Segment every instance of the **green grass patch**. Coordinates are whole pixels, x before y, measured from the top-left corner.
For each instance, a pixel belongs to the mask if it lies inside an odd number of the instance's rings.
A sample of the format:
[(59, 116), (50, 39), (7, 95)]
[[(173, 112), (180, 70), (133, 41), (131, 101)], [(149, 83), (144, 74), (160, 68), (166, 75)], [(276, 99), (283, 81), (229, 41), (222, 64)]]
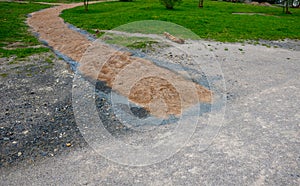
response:
[[(231, 3), (215, 1), (205, 1), (203, 10), (198, 8), (198, 2), (193, 0), (184, 0), (182, 4), (173, 10), (166, 10), (158, 1), (148, 0), (136, 0), (133, 2), (110, 2), (94, 4), (89, 6), (89, 11), (85, 12), (83, 7), (78, 7), (64, 11), (61, 16), (68, 22), (78, 27), (94, 33), (94, 29), (106, 30), (113, 29), (121, 25), (136, 21), (147, 20), (160, 20), (175, 23), (189, 29), (203, 39), (211, 39), (219, 41), (225, 41), (234, 42), (238, 41), (263, 39), (270, 40), (277, 40), (286, 38), (295, 39), (300, 39), (300, 9), (291, 9), (293, 14), (287, 15), (282, 12), (282, 8), (278, 7), (266, 7), (237, 3)], [(141, 23), (139, 31), (143, 33), (153, 33), (162, 34), (165, 30), (159, 30), (160, 26), (154, 27)], [(232, 14), (235, 13), (255, 13), (252, 15), (242, 14)], [(184, 36), (177, 33), (174, 35)]]
[(1, 57), (9, 57), (13, 55), (16, 55), (17, 58), (22, 58), (35, 54), (39, 53), (48, 52), (49, 50), (49, 48), (46, 48), (43, 47), (39, 48), (20, 48), (9, 50), (4, 49), (0, 48), (0, 51)]
[(4, 78), (5, 78), (9, 75), (6, 73), (1, 73), (0, 76)]
[[(0, 18), (1, 22), (0, 27), (0, 57), (8, 57), (14, 55), (21, 58), (31, 55), (35, 53), (39, 53), (49, 51), (49, 49), (41, 47), (42, 48), (30, 48), (30, 46), (34, 46), (40, 44), (37, 38), (32, 35), (28, 30), (28, 27), (25, 22), (26, 17), (29, 13), (37, 11), (44, 8), (51, 7), (48, 5), (43, 5), (31, 3), (16, 3), (0, 2), (0, 12), (1, 10)], [(5, 48), (8, 47), (9, 49)]]
[(121, 46), (124, 46), (133, 49), (141, 49), (152, 48), (153, 45), (158, 43), (158, 41), (156, 41), (150, 38), (144, 37), (131, 37), (119, 35), (113, 34), (105, 34), (102, 39), (107, 43), (109, 44), (113, 44)]
[(127, 46), (130, 48), (137, 49), (141, 49), (152, 48), (153, 45), (159, 43), (156, 41), (138, 41), (133, 43)]
[(83, 2), (83, 0), (29, 0), (27, 1), (34, 2), (40, 2), (55, 3), (72, 3), (79, 2)]

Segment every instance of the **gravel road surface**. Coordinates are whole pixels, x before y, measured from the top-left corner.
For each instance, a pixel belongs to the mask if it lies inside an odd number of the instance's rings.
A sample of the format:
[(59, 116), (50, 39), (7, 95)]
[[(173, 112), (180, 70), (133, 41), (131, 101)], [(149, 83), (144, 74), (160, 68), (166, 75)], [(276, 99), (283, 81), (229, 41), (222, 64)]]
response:
[[(72, 99), (72, 91), (74, 74), (68, 65), (51, 53), (33, 56), (26, 59), (26, 63), (12, 59), (1, 59), (1, 69), (6, 75), (1, 76), (1, 104), (0, 119), (1, 123), (0, 130), (1, 156), (0, 181), (1, 185), (300, 185), (300, 84), (299, 80), (300, 60), (299, 41), (291, 41), (273, 42), (261, 41), (268, 46), (236, 43), (224, 43), (200, 40), (199, 43), (206, 45), (199, 54), (208, 52), (214, 55), (213, 61), (219, 63), (226, 87), (225, 91), (226, 103), (224, 118), (216, 119), (207, 127), (213, 131), (217, 125), (218, 131), (208, 148), (202, 149), (201, 144), (204, 137), (203, 132), (203, 125), (198, 125), (192, 136), (180, 151), (157, 163), (146, 166), (137, 166), (123, 165), (102, 156), (97, 149), (93, 148), (86, 143), (75, 120)], [(133, 138), (145, 145), (147, 139), (153, 139), (172, 126), (172, 122), (164, 125), (155, 126), (153, 130), (139, 133), (122, 124), (114, 114), (108, 95), (110, 88), (97, 84), (100, 93), (96, 97), (95, 102), (100, 116), (106, 129), (115, 137), (123, 141), (129, 141)], [(148, 114), (144, 111), (134, 107), (136, 115), (142, 118)], [(167, 50), (160, 50), (160, 56), (177, 55)], [(205, 119), (216, 113), (209, 112), (199, 117)]]

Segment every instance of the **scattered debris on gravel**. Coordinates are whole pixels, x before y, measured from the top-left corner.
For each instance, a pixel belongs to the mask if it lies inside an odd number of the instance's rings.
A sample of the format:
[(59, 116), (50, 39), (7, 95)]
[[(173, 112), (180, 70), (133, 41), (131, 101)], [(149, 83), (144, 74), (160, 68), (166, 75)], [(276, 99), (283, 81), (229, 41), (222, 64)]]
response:
[(0, 101), (2, 105), (0, 109), (0, 144), (1, 148), (0, 159), (0, 167), (6, 167), (16, 165), (20, 162), (32, 164), (38, 159), (45, 157), (52, 157), (69, 147), (80, 147), (84, 142), (74, 120), (72, 109), (71, 96), (73, 75), (66, 63), (54, 56), (52, 52), (37, 54), (24, 59), (17, 59), (14, 57), (0, 59), (1, 84), (0, 86), (1, 94)]

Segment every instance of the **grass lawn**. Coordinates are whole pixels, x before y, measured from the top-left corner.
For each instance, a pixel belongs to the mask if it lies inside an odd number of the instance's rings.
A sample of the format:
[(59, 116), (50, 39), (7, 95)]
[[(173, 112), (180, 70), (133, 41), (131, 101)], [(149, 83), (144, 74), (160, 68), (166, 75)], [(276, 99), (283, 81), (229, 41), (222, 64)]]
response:
[(28, 31), (28, 27), (25, 22), (26, 15), (32, 12), (37, 11), (41, 9), (49, 7), (48, 5), (30, 4), (25, 4), (1, 2), (0, 5), (0, 12), (1, 10), (0, 18), (1, 22), (0, 29), (0, 57), (8, 57), (12, 55), (16, 55), (18, 57), (25, 57), (35, 53), (37, 53), (49, 51), (49, 49), (44, 47), (34, 48), (32, 46), (40, 45), (40, 42)]
[(83, 0), (31, 0), (31, 2), (41, 2), (56, 3), (72, 3), (79, 2), (83, 2)]
[[(109, 2), (90, 5), (88, 13), (84, 11), (83, 7), (77, 7), (73, 9), (65, 10), (61, 16), (66, 21), (78, 27), (93, 33), (93, 29), (98, 29), (102, 30), (113, 29), (121, 25), (135, 21), (144, 20), (161, 20), (175, 23), (185, 27), (191, 30), (203, 39), (211, 39), (219, 41), (227, 41), (231, 42), (262, 39), (271, 40), (277, 40), (287, 38), (296, 39), (300, 39), (300, 9), (290, 9), (293, 14), (289, 15), (283, 14), (282, 7), (268, 7), (256, 6), (238, 3), (231, 3), (215, 1), (205, 1), (203, 10), (197, 7), (199, 1), (191, 0), (183, 0), (182, 4), (173, 10), (167, 10), (155, 0), (136, 0), (133, 2)], [(156, 33), (160, 34), (165, 30), (160, 30), (156, 28), (151, 30), (149, 27), (141, 25), (141, 32), (148, 33)], [(253, 15), (241, 15), (232, 13), (258, 13)]]

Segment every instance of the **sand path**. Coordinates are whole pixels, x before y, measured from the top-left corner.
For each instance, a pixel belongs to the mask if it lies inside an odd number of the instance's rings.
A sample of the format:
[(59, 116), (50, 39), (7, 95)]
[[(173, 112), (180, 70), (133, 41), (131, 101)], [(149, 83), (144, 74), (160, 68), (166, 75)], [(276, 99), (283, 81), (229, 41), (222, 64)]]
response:
[(70, 29), (63, 19), (59, 17), (60, 13), (64, 10), (84, 5), (82, 3), (64, 4), (32, 13), (27, 22), (34, 32), (38, 33), (40, 39), (48, 43), (49, 46), (72, 59), (80, 63), (79, 70), (86, 76), (105, 81), (107, 85), (120, 94), (129, 98), (129, 100), (144, 108), (154, 115), (161, 117), (165, 117), (169, 115), (181, 115), (182, 109), (186, 109), (199, 102), (212, 102), (212, 92), (198, 84), (186, 79), (174, 72), (156, 65), (151, 61), (136, 57), (133, 57), (130, 53), (120, 52), (108, 46), (90, 41), (83, 35), (75, 31)]

